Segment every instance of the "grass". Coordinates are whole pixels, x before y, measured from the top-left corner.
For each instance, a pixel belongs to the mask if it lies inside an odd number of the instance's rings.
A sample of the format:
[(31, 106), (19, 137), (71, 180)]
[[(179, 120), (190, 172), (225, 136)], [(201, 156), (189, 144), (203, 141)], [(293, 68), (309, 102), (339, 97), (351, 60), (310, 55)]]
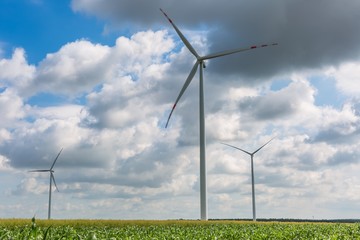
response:
[(31, 219), (4, 219), (0, 220), (0, 239), (360, 239), (360, 223), (314, 223), (262, 222), (218, 220), (214, 221), (180, 220), (90, 220), (37, 220)]

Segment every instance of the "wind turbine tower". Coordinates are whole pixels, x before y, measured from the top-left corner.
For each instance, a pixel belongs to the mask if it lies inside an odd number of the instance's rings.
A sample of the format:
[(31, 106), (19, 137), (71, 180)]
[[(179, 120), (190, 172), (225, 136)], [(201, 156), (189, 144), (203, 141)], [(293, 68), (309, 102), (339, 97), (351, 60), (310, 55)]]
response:
[(251, 170), (252, 188), (252, 205), (253, 217), (253, 221), (256, 221), (256, 214), (255, 197), (255, 189), (254, 172), (254, 167), (253, 158), (256, 152), (257, 153), (259, 151), (266, 145), (271, 141), (275, 138), (273, 138), (271, 139), (263, 145), (253, 152), (252, 153), (244, 150), (242, 149), (229, 144), (223, 143), (222, 144), (226, 145), (239, 150), (251, 156)]
[(28, 171), (31, 172), (49, 172), (50, 174), (49, 192), (49, 196), (48, 213), (48, 219), (51, 219), (51, 204), (52, 186), (52, 182), (54, 182), (55, 187), (57, 191), (59, 191), (57, 186), (56, 183), (54, 175), (54, 171), (53, 169), (55, 164), (63, 149), (61, 149), (50, 168), (51, 169), (46, 169), (36, 170)]
[(203, 68), (205, 68), (205, 64), (204, 61), (207, 60), (244, 51), (270, 46), (274, 46), (278, 44), (276, 43), (250, 46), (250, 47), (234, 49), (202, 56), (199, 55), (190, 43), (181, 32), (174, 23), (162, 9), (160, 10), (165, 16), (173, 27), (184, 44), (188, 49), (195, 57), (196, 61), (181, 90), (175, 101), (170, 113), (165, 127), (167, 127), (172, 114), (178, 102), (183, 94), (186, 90), (193, 78), (199, 67), (200, 68), (199, 77), (199, 102), (200, 140), (200, 197), (201, 219), (206, 220), (208, 219), (207, 206), (207, 191), (206, 168), (206, 161), (205, 138), (205, 124), (204, 101), (204, 93), (203, 72)]

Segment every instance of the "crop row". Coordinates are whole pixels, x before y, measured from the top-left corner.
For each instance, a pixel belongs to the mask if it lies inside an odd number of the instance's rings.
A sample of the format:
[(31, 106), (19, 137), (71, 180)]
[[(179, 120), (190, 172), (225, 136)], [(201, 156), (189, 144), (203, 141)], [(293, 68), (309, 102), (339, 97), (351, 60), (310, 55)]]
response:
[(79, 221), (61, 222), (51, 221), (37, 225), (34, 219), (26, 224), (16, 222), (12, 223), (5, 223), (0, 220), (0, 239), (105, 239), (335, 239), (360, 239), (360, 224), (331, 224), (309, 223), (294, 224), (288, 223), (260, 223), (238, 222), (207, 222), (206, 224), (200, 221), (188, 221), (184, 222), (180, 221), (160, 222), (153, 221), (131, 222), (111, 222), (97, 221), (85, 222)]

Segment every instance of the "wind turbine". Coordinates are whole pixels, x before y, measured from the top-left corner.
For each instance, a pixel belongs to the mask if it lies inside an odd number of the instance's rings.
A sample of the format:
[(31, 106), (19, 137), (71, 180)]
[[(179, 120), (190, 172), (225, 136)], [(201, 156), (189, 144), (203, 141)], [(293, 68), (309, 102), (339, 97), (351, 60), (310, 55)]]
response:
[(167, 15), (161, 8), (160, 10), (165, 16), (171, 24), (175, 30), (182, 41), (191, 53), (196, 57), (196, 61), (181, 90), (172, 108), (166, 123), (166, 128), (167, 128), (169, 121), (176, 106), (181, 97), (189, 85), (193, 78), (199, 66), (200, 66), (199, 79), (200, 80), (199, 87), (199, 109), (200, 131), (200, 196), (201, 218), (203, 220), (208, 220), (207, 207), (207, 193), (206, 170), (206, 162), (205, 139), (205, 123), (204, 102), (203, 69), (205, 65), (204, 61), (210, 59), (232, 54), (239, 52), (270, 46), (274, 46), (278, 44), (277, 43), (258, 45), (260, 46), (254, 45), (249, 47), (230, 50), (225, 51), (202, 56), (199, 55), (190, 43), (181, 32), (174, 23)]
[(275, 138), (273, 138), (271, 139), (263, 145), (253, 152), (251, 153), (242, 149), (229, 144), (223, 143), (222, 144), (226, 145), (239, 150), (251, 156), (251, 170), (252, 188), (252, 203), (253, 217), (253, 221), (256, 221), (256, 215), (255, 198), (255, 190), (254, 175), (254, 171), (253, 156), (265, 146), (273, 140)]
[(52, 218), (51, 217), (51, 201), (52, 187), (52, 183), (53, 181), (56, 188), (56, 189), (59, 193), (58, 187), (57, 187), (54, 175), (54, 171), (53, 168), (57, 160), (63, 149), (64, 148), (62, 148), (56, 157), (53, 163), (50, 168), (51, 169), (46, 169), (36, 170), (28, 171), (31, 172), (49, 172), (50, 174), (49, 194), (48, 214), (48, 219)]

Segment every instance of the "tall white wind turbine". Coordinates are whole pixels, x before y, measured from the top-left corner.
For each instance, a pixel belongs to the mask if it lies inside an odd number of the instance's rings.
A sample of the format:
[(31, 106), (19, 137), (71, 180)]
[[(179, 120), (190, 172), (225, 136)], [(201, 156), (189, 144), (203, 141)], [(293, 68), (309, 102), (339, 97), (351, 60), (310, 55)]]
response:
[(52, 182), (54, 182), (55, 187), (57, 191), (59, 191), (57, 186), (56, 183), (54, 175), (54, 171), (53, 169), (55, 164), (63, 149), (64, 148), (62, 148), (56, 157), (53, 163), (50, 168), (51, 169), (46, 169), (36, 170), (28, 171), (31, 172), (49, 172), (50, 174), (49, 192), (49, 196), (48, 213), (48, 219), (52, 218), (51, 217), (51, 202), (52, 186)]
[(273, 138), (271, 139), (263, 145), (253, 152), (251, 153), (242, 149), (229, 144), (223, 143), (222, 144), (226, 145), (239, 150), (251, 156), (251, 170), (252, 188), (252, 203), (253, 217), (253, 221), (256, 221), (256, 215), (255, 198), (255, 188), (254, 175), (254, 171), (253, 156), (265, 146), (273, 140), (275, 138)]
[(192, 80), (199, 66), (200, 67), (199, 78), (200, 82), (199, 99), (199, 109), (200, 131), (200, 196), (201, 218), (203, 220), (208, 220), (207, 207), (207, 193), (206, 172), (205, 139), (205, 125), (204, 102), (203, 69), (205, 66), (204, 61), (210, 59), (232, 54), (239, 52), (260, 48), (264, 47), (277, 45), (277, 43), (258, 45), (260, 46), (254, 45), (249, 47), (230, 50), (225, 51), (207, 55), (201, 56), (197, 53), (190, 43), (180, 31), (171, 19), (167, 15), (161, 8), (160, 10), (165, 16), (171, 24), (175, 30), (182, 41), (191, 53), (196, 57), (196, 61), (181, 90), (174, 104), (167, 120), (166, 127), (167, 127), (172, 114), (178, 102)]

